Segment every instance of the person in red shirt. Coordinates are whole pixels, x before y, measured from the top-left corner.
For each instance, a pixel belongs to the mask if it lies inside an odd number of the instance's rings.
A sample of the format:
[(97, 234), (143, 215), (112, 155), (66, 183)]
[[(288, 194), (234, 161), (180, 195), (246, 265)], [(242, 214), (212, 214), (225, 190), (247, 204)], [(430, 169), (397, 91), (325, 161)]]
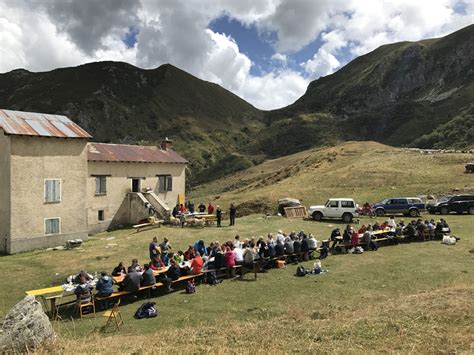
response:
[(180, 204), (179, 208), (179, 212), (182, 213), (186, 212), (186, 209), (184, 205), (182, 204)]
[(208, 210), (208, 214), (213, 214), (214, 210), (214, 206), (210, 203), (212, 202), (209, 202), (207, 210)]
[(358, 242), (359, 244), (359, 239), (358, 234), (354, 229), (352, 232), (351, 239), (351, 243), (353, 246), (357, 246)]
[(203, 264), (203, 260), (202, 258), (198, 253), (194, 258), (191, 263), (191, 268), (192, 274), (198, 274), (202, 272)]
[(185, 252), (184, 255), (184, 259), (187, 260), (191, 260), (195, 257), (195, 253), (194, 248), (191, 244)]
[(367, 229), (365, 225), (363, 225), (359, 228), (358, 233), (359, 234), (364, 234)]
[(380, 228), (383, 230), (384, 230), (389, 227), (388, 222), (389, 221), (385, 221), (385, 222), (381, 224)]

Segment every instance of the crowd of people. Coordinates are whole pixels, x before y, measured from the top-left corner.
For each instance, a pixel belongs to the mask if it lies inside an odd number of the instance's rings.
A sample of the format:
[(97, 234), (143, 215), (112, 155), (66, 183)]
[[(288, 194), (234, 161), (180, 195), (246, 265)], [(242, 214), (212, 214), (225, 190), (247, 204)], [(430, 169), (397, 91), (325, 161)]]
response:
[[(342, 233), (339, 227), (331, 231), (330, 238), (319, 243), (311, 233), (307, 235), (304, 231), (285, 233), (279, 229), (275, 235), (269, 233), (265, 236), (247, 238), (243, 240), (237, 234), (234, 239), (223, 242), (215, 241), (208, 245), (202, 240), (198, 240), (185, 250), (174, 250), (168, 238), (164, 238), (160, 244), (155, 236), (149, 244), (149, 261), (142, 266), (137, 259), (133, 259), (127, 269), (122, 261), (115, 267), (110, 275), (103, 271), (95, 286), (99, 297), (109, 297), (113, 292), (114, 277), (121, 277), (122, 281), (119, 284), (119, 291), (127, 291), (133, 295), (143, 286), (153, 286), (157, 282), (161, 282), (165, 287), (166, 292), (172, 291), (171, 283), (183, 276), (200, 274), (204, 270), (217, 270), (225, 268), (231, 277), (235, 276), (234, 266), (239, 265), (252, 269), (256, 266), (260, 272), (264, 272), (274, 266), (274, 261), (280, 257), (286, 256), (288, 262), (295, 262), (308, 260), (314, 258), (313, 253), (319, 247), (320, 259), (326, 258), (330, 249), (335, 249), (339, 244), (350, 245), (363, 245), (364, 250), (377, 250), (378, 247), (374, 232), (384, 231), (384, 237), (388, 238), (393, 244), (398, 244), (399, 237), (403, 236), (406, 242), (429, 239), (440, 238), (451, 231), (448, 224), (442, 217), (439, 221), (417, 219), (406, 224), (403, 220), (396, 222), (393, 215), (382, 223), (376, 222), (372, 224), (362, 225), (357, 229), (348, 224)], [(73, 279), (78, 285), (75, 292), (79, 301), (87, 302), (92, 295), (92, 288), (89, 282), (92, 276), (82, 271)], [(166, 270), (155, 275), (155, 270)]]
[[(224, 213), (225, 213), (219, 205), (214, 206), (210, 201), (207, 205), (203, 202), (198, 205), (196, 210), (195, 204), (191, 201), (189, 201), (184, 204), (177, 204), (173, 209), (171, 214), (174, 218), (179, 220), (182, 227), (184, 227), (186, 220), (186, 215), (193, 215), (197, 213), (203, 214), (214, 215), (216, 216), (216, 223), (217, 227), (222, 227), (222, 218)], [(229, 214), (229, 226), (234, 226), (237, 210), (236, 206), (232, 203), (231, 203), (228, 210)]]

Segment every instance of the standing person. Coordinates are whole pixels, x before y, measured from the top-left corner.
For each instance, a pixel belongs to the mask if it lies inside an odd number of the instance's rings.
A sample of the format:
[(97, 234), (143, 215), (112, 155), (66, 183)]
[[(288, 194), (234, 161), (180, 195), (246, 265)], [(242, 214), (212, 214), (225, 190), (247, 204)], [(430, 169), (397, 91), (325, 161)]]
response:
[(165, 237), (163, 240), (163, 241), (159, 246), (159, 247), (161, 250), (162, 254), (167, 254), (172, 248), (171, 244), (169, 242), (168, 238)]
[(212, 215), (214, 212), (214, 207), (211, 203), (210, 201), (207, 208), (208, 214)]
[(222, 211), (219, 205), (218, 204), (216, 211), (217, 227), (221, 227), (222, 215)]
[(234, 226), (235, 224), (236, 208), (233, 203), (231, 203), (229, 211), (230, 221), (230, 226)]
[(198, 209), (200, 213), (204, 213), (206, 209), (206, 207), (203, 202), (201, 202), (198, 207)]
[(180, 218), (181, 227), (184, 228), (186, 221), (186, 217), (184, 213), (182, 213), (179, 218)]
[(174, 218), (178, 218), (177, 217), (179, 213), (179, 206), (177, 203), (176, 205), (173, 209), (172, 211), (172, 215)]
[(191, 214), (193, 214), (195, 212), (195, 208), (194, 203), (193, 204), (190, 200), (188, 203), (188, 209)]
[(149, 256), (151, 261), (153, 261), (156, 255), (160, 253), (159, 244), (158, 246), (158, 241), (157, 237), (153, 237), (152, 241), (149, 246)]

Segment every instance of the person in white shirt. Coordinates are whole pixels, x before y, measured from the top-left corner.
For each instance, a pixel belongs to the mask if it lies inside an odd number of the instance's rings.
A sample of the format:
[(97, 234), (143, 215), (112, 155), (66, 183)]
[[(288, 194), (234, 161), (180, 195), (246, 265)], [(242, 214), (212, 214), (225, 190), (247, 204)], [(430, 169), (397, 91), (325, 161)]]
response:
[(317, 249), (317, 241), (313, 235), (311, 233), (309, 236), (309, 246), (310, 250), (314, 250)]
[(397, 226), (397, 225), (395, 221), (393, 214), (392, 216), (390, 216), (388, 221), (387, 223), (391, 230), (395, 230)]
[(246, 244), (244, 249), (243, 252), (243, 263), (248, 267), (253, 267), (253, 264), (255, 256), (253, 249), (253, 245), (251, 243), (247, 243), (249, 244)]
[(237, 264), (242, 264), (243, 262), (243, 250), (240, 248), (235, 248), (233, 249), (235, 262)]
[(274, 239), (272, 234), (270, 232), (268, 235), (268, 240), (267, 242), (268, 246), (273, 246), (273, 248), (276, 244), (276, 241)]
[(242, 242), (240, 240), (240, 236), (238, 235), (236, 235), (233, 243), (234, 248), (242, 248)]
[(282, 230), (279, 230), (276, 235), (275, 237), (276, 241), (276, 243), (283, 244), (284, 244), (285, 239), (285, 235), (284, 237)]

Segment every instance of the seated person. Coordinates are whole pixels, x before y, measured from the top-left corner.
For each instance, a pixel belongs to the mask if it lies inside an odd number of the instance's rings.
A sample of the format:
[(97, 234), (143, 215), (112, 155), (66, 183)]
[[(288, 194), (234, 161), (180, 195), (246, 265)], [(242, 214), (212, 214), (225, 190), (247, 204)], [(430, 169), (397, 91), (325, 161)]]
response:
[(173, 281), (178, 280), (181, 276), (181, 269), (174, 259), (173, 258), (170, 262), (170, 266), (165, 275)]
[(329, 242), (323, 242), (321, 246), (320, 255), (319, 259), (321, 260), (325, 259), (328, 255), (329, 250), (328, 243)]
[(293, 246), (293, 240), (290, 239), (290, 237), (288, 237), (285, 239), (284, 248), (284, 253), (287, 255), (292, 254), (294, 253)]
[(79, 284), (76, 288), (74, 292), (76, 295), (78, 304), (79, 303), (87, 303), (91, 302), (92, 298), (92, 290), (91, 286), (87, 283), (85, 276), (81, 276), (79, 280)]
[(296, 254), (301, 252), (302, 251), (301, 248), (302, 244), (300, 240), (296, 237), (293, 243), (293, 250), (295, 254), (296, 252)]
[(110, 296), (113, 292), (113, 281), (112, 277), (107, 275), (107, 273), (103, 271), (100, 278), (96, 284), (96, 288), (97, 292), (96, 296), (101, 297), (106, 297)]
[(306, 261), (309, 259), (309, 249), (310, 251), (309, 244), (309, 240), (306, 234), (302, 234), (301, 245), (302, 258), (305, 262)]
[(354, 230), (352, 230), (351, 239), (351, 243), (353, 246), (357, 246), (359, 244), (359, 240), (358, 233)]
[(156, 254), (158, 255), (155, 255), (152, 261), (150, 262), (149, 267), (150, 268), (153, 270), (159, 270), (164, 267), (164, 265), (161, 259), (161, 255), (160, 254)]
[[(243, 252), (243, 258), (244, 266), (251, 268), (253, 268), (253, 264), (255, 257), (253, 249), (253, 245), (250, 243), (248, 244), (247, 244)], [(283, 245), (279, 243), (282, 247), (283, 249)]]
[(112, 276), (118, 276), (125, 275), (126, 273), (125, 266), (124, 268), (123, 262), (120, 262), (117, 267), (114, 268), (112, 272)]
[(357, 232), (359, 233), (357, 234), (364, 234), (367, 229), (367, 227), (363, 224), (359, 229)]
[(310, 233), (309, 236), (309, 248), (310, 250), (314, 250), (317, 249), (317, 243), (318, 243), (313, 234)]
[(337, 243), (338, 243), (341, 241), (337, 238), (341, 237), (341, 233), (339, 228), (336, 228), (331, 232), (330, 239), (333, 243), (332, 244), (331, 249), (334, 249)]
[(243, 252), (242, 248), (234, 248), (233, 245), (231, 247), (233, 251), (234, 255), (235, 263), (239, 265), (243, 264)]
[(373, 231), (377, 231), (381, 229), (381, 227), (379, 223), (377, 222), (376, 221), (372, 227)]
[(202, 272), (204, 262), (203, 261), (202, 257), (198, 253), (191, 262), (191, 270), (192, 274), (198, 274)]
[(389, 228), (389, 225), (388, 221), (384, 221), (380, 226), (381, 231), (382, 230), (386, 230), (385, 229)]
[(143, 270), (143, 269), (138, 262), (138, 259), (132, 259), (132, 264), (128, 267), (128, 271), (129, 273), (131, 269), (133, 269), (138, 272), (144, 271)]
[(184, 254), (184, 260), (192, 260), (196, 254), (194, 249), (192, 245), (190, 245)]
[(219, 269), (221, 269), (224, 265), (224, 255), (221, 249), (222, 248), (217, 248), (214, 254), (214, 268), (218, 270)]
[(81, 279), (82, 278), (83, 278), (87, 281), (89, 281), (93, 280), (93, 276), (87, 273), (86, 271), (82, 270), (81, 270), (79, 274), (78, 274), (73, 278), (73, 282), (76, 284), (79, 284)]
[(129, 272), (126, 275), (122, 283), (119, 287), (119, 291), (127, 291), (131, 293), (133, 293), (139, 291), (140, 285), (142, 278), (141, 273), (137, 272), (135, 268), (129, 268)]
[(185, 260), (183, 251), (179, 250), (176, 254), (175, 253), (173, 259), (175, 260), (177, 264), (180, 264), (184, 262), (184, 260)]
[(280, 243), (282, 242), (277, 242), (275, 246), (275, 255), (278, 256), (283, 256), (284, 254), (284, 244)]
[(345, 231), (344, 229), (343, 238), (343, 242), (346, 243), (350, 243), (351, 241), (352, 232), (353, 228), (349, 225), (347, 225)]
[(144, 266), (144, 270), (145, 270), (142, 275), (141, 286), (151, 286), (155, 285), (156, 281), (153, 271), (150, 267), (149, 264), (145, 264)]

